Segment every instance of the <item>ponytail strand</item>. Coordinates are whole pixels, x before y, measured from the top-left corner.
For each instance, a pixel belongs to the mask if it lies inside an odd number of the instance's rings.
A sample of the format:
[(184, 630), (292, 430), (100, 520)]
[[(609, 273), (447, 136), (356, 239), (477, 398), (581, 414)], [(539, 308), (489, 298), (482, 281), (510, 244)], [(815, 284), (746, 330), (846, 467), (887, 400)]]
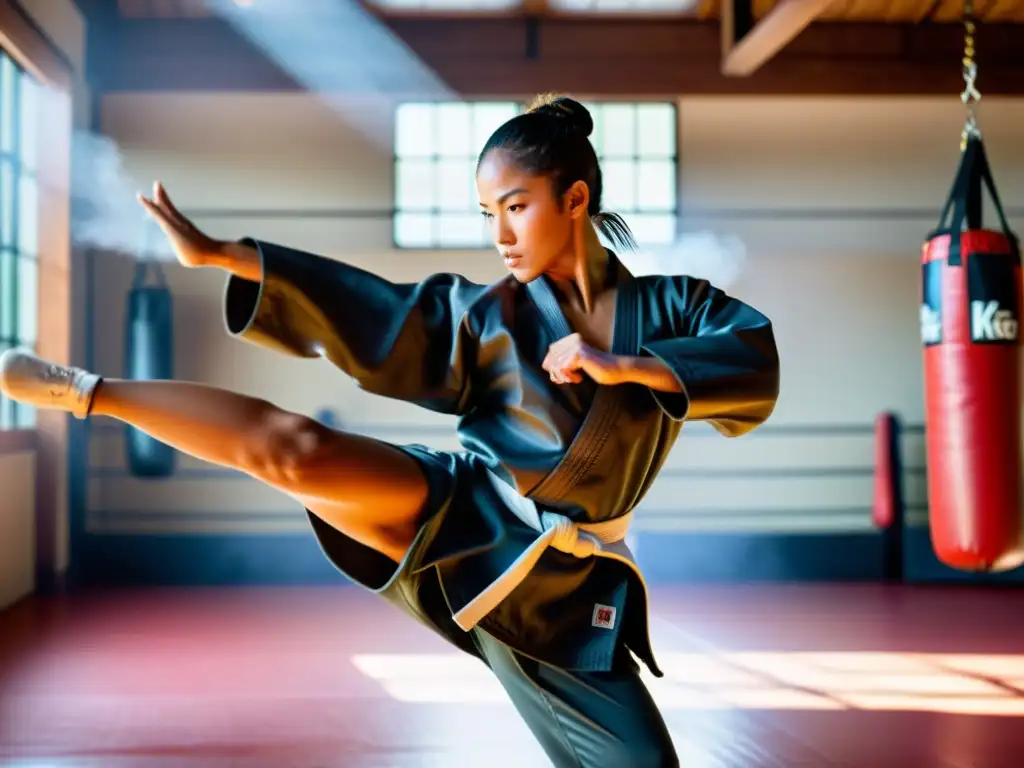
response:
[(612, 212), (600, 212), (592, 217), (592, 221), (596, 229), (618, 250), (636, 251), (639, 247), (628, 225), (620, 215)]

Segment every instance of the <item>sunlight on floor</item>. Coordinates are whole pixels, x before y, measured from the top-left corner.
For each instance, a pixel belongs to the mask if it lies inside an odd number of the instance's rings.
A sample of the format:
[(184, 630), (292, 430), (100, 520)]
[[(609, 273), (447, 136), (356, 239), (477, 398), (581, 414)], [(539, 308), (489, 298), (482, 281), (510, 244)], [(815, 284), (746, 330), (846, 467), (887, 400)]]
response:
[[(842, 710), (851, 709), (917, 711), (988, 715), (1024, 716), (1024, 657), (1005, 655), (928, 654), (872, 652), (738, 652), (708, 655), (696, 653), (667, 653), (660, 656), (666, 678), (645, 677), (655, 698), (664, 709)], [(410, 703), (508, 703), (504, 692), (479, 661), (460, 654), (364, 654), (351, 657), (357, 670), (378, 682), (393, 699)]]

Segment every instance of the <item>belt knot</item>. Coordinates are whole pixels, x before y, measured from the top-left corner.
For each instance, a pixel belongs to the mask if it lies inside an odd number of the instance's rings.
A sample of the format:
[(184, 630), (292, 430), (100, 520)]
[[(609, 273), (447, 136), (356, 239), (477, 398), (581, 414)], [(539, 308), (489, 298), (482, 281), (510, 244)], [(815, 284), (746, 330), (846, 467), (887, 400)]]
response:
[(579, 558), (585, 558), (595, 555), (599, 549), (597, 542), (591, 537), (585, 534), (580, 537), (580, 526), (565, 516), (555, 512), (543, 511), (540, 516), (545, 531), (552, 531), (550, 546), (562, 552), (573, 555)]

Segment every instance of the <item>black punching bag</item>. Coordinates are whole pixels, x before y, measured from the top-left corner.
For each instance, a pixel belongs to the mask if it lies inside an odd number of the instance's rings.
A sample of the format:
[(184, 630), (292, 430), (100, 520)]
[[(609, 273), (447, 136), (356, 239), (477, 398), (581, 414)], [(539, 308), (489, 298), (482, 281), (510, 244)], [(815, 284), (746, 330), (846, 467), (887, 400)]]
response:
[[(128, 294), (126, 307), (125, 378), (140, 381), (173, 379), (173, 300), (162, 271), (156, 262), (142, 261), (135, 265), (132, 287)], [(133, 477), (162, 478), (174, 474), (176, 461), (174, 449), (130, 426), (126, 430), (126, 448), (129, 471)], [(156, 277), (155, 284), (147, 285), (147, 278), (151, 273)]]

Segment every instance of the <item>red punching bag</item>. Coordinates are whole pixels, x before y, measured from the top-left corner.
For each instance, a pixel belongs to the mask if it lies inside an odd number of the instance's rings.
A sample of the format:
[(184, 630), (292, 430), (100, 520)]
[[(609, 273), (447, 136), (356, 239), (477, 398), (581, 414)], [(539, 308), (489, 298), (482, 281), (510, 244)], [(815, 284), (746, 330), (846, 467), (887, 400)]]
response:
[[(922, 249), (922, 290), (920, 316), (924, 363), (929, 516), (932, 546), (940, 561), (956, 569), (975, 572), (1005, 571), (1024, 563), (1024, 496), (1022, 492), (1020, 311), (1022, 306), (1022, 282), (1019, 243), (1007, 224), (980, 135), (972, 135), (966, 143), (958, 172), (938, 229), (929, 236)], [(992, 196), (1002, 231), (985, 230), (981, 224), (983, 181)]]

